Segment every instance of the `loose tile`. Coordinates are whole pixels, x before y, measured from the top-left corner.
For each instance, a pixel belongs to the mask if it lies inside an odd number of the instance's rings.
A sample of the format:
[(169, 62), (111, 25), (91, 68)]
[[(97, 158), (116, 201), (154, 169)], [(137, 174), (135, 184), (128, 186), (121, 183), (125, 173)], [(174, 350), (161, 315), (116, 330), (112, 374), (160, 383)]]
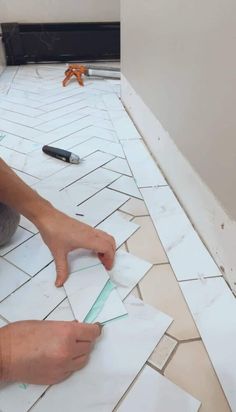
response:
[(168, 314), (174, 319), (168, 331), (169, 334), (179, 340), (184, 340), (196, 338), (199, 338), (199, 334), (185, 301), (170, 265), (166, 264), (167, 265), (158, 265), (153, 267), (139, 285), (142, 297), (145, 302), (158, 308)]
[(77, 272), (72, 273), (67, 280), (64, 285), (65, 290), (69, 301), (76, 319), (82, 322), (85, 318), (89, 312), (108, 281), (109, 277), (107, 273), (102, 264), (92, 267), (88, 269), (84, 269)]
[(168, 360), (169, 359), (177, 344), (177, 341), (167, 335), (164, 335), (152, 354), (148, 361), (150, 364), (154, 366), (160, 370), (162, 370)]
[(156, 232), (151, 220), (149, 216), (145, 217), (138, 217), (133, 220), (133, 222), (140, 225), (140, 229), (127, 241), (127, 245), (130, 252), (140, 257), (149, 261), (154, 264), (164, 263), (168, 262), (165, 252)]
[[(180, 286), (188, 305), (195, 320), (205, 346), (225, 394), (231, 407), (232, 411), (236, 411), (236, 369), (231, 365), (236, 364), (235, 346), (236, 334), (236, 305), (235, 298), (223, 278), (215, 278), (213, 279), (199, 280), (187, 282), (182, 282)], [(225, 346), (227, 341), (227, 350), (222, 350)]]
[[(46, 412), (51, 411), (52, 403), (58, 412), (66, 410), (69, 412), (73, 412), (78, 409), (83, 410), (98, 411), (98, 405), (102, 405), (102, 412), (111, 412), (131, 383), (164, 333), (171, 320), (165, 315), (144, 304), (140, 301), (132, 297), (126, 301), (126, 305), (129, 315), (118, 321), (110, 322), (103, 328), (102, 339), (98, 340), (87, 366), (78, 373), (74, 374), (63, 383), (51, 387), (33, 408), (33, 412), (42, 411)], [(91, 387), (96, 387), (96, 390), (91, 391)], [(142, 338), (145, 332), (145, 340)]]
[(32, 233), (31, 233), (24, 229), (19, 226), (18, 227), (15, 233), (9, 241), (10, 242), (8, 242), (2, 246), (0, 246), (0, 256), (2, 256), (6, 254), (10, 251), (18, 246), (25, 241), (31, 237), (32, 237)]
[(34, 189), (47, 186), (49, 187), (53, 186), (55, 190), (60, 190), (70, 185), (76, 181), (87, 175), (105, 164), (114, 157), (111, 155), (99, 152), (98, 152), (89, 156), (82, 162), (78, 165), (73, 164), (59, 171), (54, 175), (44, 179), (43, 181), (38, 183), (34, 185)]
[(104, 324), (111, 321), (112, 320), (117, 320), (122, 317), (128, 314), (125, 306), (121, 299), (121, 298), (119, 294), (116, 289), (113, 289), (107, 299), (101, 311), (96, 318), (95, 321)]
[(110, 188), (137, 198), (139, 199), (143, 199), (142, 198), (140, 191), (139, 191), (133, 178), (131, 177), (125, 176), (121, 176), (117, 181), (113, 183), (109, 186)]
[(125, 159), (116, 158), (106, 164), (105, 168), (131, 177), (132, 175), (127, 162)]
[(72, 205), (78, 205), (82, 203), (113, 182), (121, 176), (114, 172), (101, 168), (100, 168), (90, 173), (68, 187), (61, 191), (65, 193)]
[(128, 197), (120, 193), (113, 191), (109, 189), (105, 189), (95, 195), (79, 206), (78, 207), (78, 212), (83, 216), (80, 216), (80, 220), (92, 226), (96, 226), (102, 221), (110, 215), (129, 199)]
[(203, 412), (228, 412), (232, 411), (229, 407), (213, 368), (208, 357), (205, 349), (201, 341), (197, 341), (180, 344), (177, 349), (177, 350), (165, 370), (165, 376), (169, 378), (174, 383), (201, 401), (202, 405), (200, 411)]
[(68, 258), (68, 262), (70, 270), (70, 273), (76, 272), (80, 270), (86, 269), (100, 264), (101, 263), (96, 253), (86, 249), (78, 249), (69, 253)]
[(30, 279), (30, 277), (20, 270), (6, 261), (4, 259), (0, 258), (0, 265), (1, 269), (0, 278), (0, 282), (1, 286), (0, 291), (0, 302), (19, 287)]
[(158, 189), (150, 188), (140, 189), (152, 219), (170, 262), (178, 281), (195, 279), (203, 277), (210, 277), (221, 276), (221, 272), (215, 263), (193, 227), (191, 223), (186, 215), (169, 187), (159, 187)]
[(37, 273), (47, 265), (53, 260), (53, 258), (50, 251), (46, 245), (43, 241), (40, 234), (36, 234), (36, 235), (32, 237), (19, 246), (15, 249), (5, 255), (6, 260), (15, 265), (31, 276), (33, 276)]
[(56, 288), (54, 284), (56, 276), (54, 264), (48, 266), (37, 275), (31, 279), (3, 301), (0, 304), (0, 314), (6, 319), (11, 322), (30, 319), (41, 320), (45, 318), (66, 296), (63, 288)]
[(129, 412), (133, 411), (138, 412), (155, 412), (159, 410), (161, 404), (161, 412), (171, 412), (175, 411), (188, 412), (198, 412), (200, 407), (200, 402), (154, 370), (150, 366), (145, 366), (143, 370), (136, 380), (125, 398), (116, 410), (118, 412)]
[(131, 141), (127, 141), (121, 142), (130, 167), (136, 181), (138, 187), (167, 185), (167, 184), (157, 165), (151, 156), (146, 147), (142, 141), (133, 140)]
[(132, 222), (130, 222), (126, 220), (120, 216), (119, 212), (115, 212), (101, 223), (96, 228), (104, 231), (108, 233), (115, 238), (117, 248), (123, 244), (132, 234), (138, 230), (139, 227), (140, 226)]
[(134, 198), (132, 198), (126, 202), (120, 209), (122, 211), (126, 213), (128, 213), (136, 217), (148, 215), (149, 214), (147, 209), (143, 200), (138, 199)]
[(151, 268), (152, 264), (136, 257), (126, 252), (119, 250), (116, 254), (114, 266), (108, 273), (112, 281), (116, 286), (119, 293), (122, 299), (125, 299), (134, 288)]

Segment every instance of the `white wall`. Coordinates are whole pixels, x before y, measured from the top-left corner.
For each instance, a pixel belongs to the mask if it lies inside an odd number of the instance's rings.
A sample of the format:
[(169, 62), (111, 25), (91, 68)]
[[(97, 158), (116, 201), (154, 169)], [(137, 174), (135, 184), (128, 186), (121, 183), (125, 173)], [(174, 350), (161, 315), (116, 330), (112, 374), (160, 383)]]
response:
[(120, 21), (120, 0), (0, 0), (0, 22), (34, 23), (35, 22), (74, 22), (81, 21), (79, 22), (108, 21)]
[(236, 28), (236, 0), (150, 0), (146, 1), (132, 0), (122, 0), (122, 71), (126, 78), (159, 120), (183, 154), (219, 201), (229, 216), (236, 220), (236, 113), (236, 55), (235, 50)]
[(236, 0), (121, 0), (122, 54), (122, 98), (137, 125), (177, 195), (190, 216), (197, 229), (236, 293), (236, 136), (236, 55), (235, 50), (236, 28)]

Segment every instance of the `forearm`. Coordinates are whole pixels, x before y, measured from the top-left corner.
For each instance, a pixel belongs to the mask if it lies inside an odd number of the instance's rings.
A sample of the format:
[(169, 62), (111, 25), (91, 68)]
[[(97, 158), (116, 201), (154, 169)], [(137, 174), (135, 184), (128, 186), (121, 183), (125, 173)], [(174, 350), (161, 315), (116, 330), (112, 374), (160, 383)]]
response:
[(51, 204), (44, 199), (22, 181), (10, 168), (1, 158), (0, 161), (0, 202), (5, 204), (13, 208), (30, 220), (36, 224), (39, 218), (44, 212), (48, 213), (52, 208)]

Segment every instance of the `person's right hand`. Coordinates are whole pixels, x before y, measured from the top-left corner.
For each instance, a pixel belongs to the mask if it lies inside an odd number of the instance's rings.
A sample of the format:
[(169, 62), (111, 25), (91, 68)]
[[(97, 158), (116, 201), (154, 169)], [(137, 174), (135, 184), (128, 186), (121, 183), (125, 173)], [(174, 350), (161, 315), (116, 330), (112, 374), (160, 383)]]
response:
[(19, 321), (0, 328), (0, 381), (12, 382), (15, 381), (27, 383), (48, 385), (57, 383), (69, 377), (73, 372), (82, 368), (87, 362), (95, 341), (101, 335), (101, 328), (98, 324), (90, 325), (76, 322), (48, 321)]

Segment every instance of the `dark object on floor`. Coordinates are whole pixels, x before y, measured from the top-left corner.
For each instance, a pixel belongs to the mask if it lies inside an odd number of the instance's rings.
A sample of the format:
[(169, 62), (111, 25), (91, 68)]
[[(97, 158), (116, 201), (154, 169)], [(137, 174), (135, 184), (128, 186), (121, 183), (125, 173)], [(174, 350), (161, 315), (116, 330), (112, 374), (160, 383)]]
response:
[(14, 65), (38, 62), (60, 62), (108, 60), (120, 60), (120, 22), (107, 22), (105, 23), (42, 23), (31, 24), (1, 23), (3, 43), (4, 43), (7, 65)]

